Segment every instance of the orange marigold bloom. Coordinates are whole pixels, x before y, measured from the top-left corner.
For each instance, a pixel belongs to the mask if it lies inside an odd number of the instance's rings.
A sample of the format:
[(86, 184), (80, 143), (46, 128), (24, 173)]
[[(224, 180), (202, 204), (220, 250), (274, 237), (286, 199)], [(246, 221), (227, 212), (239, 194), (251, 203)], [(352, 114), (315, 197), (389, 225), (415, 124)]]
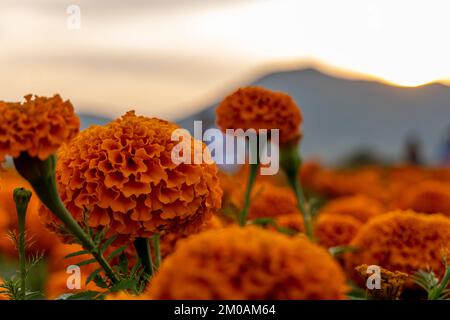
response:
[[(287, 187), (276, 186), (268, 182), (256, 182), (252, 190), (252, 200), (249, 211), (249, 218), (253, 219), (261, 217), (273, 217), (286, 214), (293, 213), (299, 214), (296, 197), (291, 189)], [(242, 184), (234, 190), (230, 200), (236, 207), (240, 208), (243, 206), (245, 189), (244, 191), (245, 184)]]
[(344, 299), (347, 288), (343, 272), (335, 260), (322, 248), (305, 239), (289, 237), (257, 227), (234, 227), (205, 232), (192, 236), (180, 243), (178, 249), (164, 261), (159, 271), (150, 282), (149, 294), (152, 299)]
[[(161, 237), (160, 242), (160, 246), (161, 256), (164, 258), (173, 253), (175, 250), (179, 241), (189, 236), (182, 233), (175, 233), (171, 232), (166, 234)], [(221, 220), (217, 215), (213, 215), (211, 219), (205, 222), (200, 228), (197, 232), (203, 232), (209, 230), (213, 230), (222, 228), (223, 224)]]
[[(319, 244), (327, 248), (349, 244), (355, 236), (363, 224), (352, 216), (329, 214), (320, 214), (314, 225), (314, 234)], [(275, 220), (277, 226), (287, 228), (299, 232), (304, 232), (304, 228), (303, 217), (298, 213), (277, 216)]]
[(238, 90), (225, 98), (220, 104), (216, 110), (217, 118), (217, 125), (225, 132), (226, 129), (243, 129), (244, 131), (248, 129), (280, 129), (280, 143), (283, 144), (295, 141), (301, 136), (300, 127), (302, 120), (302, 116), (299, 108), (290, 96), (281, 92), (275, 92), (259, 87), (245, 87)]
[[(366, 292), (372, 299), (391, 300), (398, 300), (402, 294), (403, 288), (409, 275), (398, 271), (393, 272), (386, 269), (380, 268), (381, 280), (379, 289), (370, 289), (366, 288)], [(372, 272), (367, 273), (368, 265), (364, 264), (355, 268), (355, 269), (366, 283)]]
[(371, 218), (378, 215), (383, 213), (385, 210), (384, 206), (378, 201), (367, 196), (363, 195), (355, 195), (353, 196), (343, 197), (332, 200), (328, 202), (325, 206), (321, 208), (321, 213), (327, 213), (339, 215), (344, 215), (351, 216), (362, 222), (366, 222)]
[(328, 214), (320, 214), (316, 222), (314, 230), (315, 236), (318, 240), (320, 244), (327, 248), (337, 246), (348, 245), (352, 240), (363, 225), (360, 221), (353, 217), (348, 215)]
[(424, 181), (416, 185), (410, 186), (404, 190), (397, 201), (396, 206), (401, 209), (411, 209), (417, 212), (430, 213), (441, 213), (450, 216), (450, 183), (448, 183), (437, 181)]
[(4, 160), (5, 156), (9, 155), (13, 157), (18, 157), (22, 152), (26, 152), (32, 157), (37, 157), (43, 161), (52, 154), (64, 143), (69, 141), (78, 134), (80, 123), (79, 118), (75, 115), (73, 107), (69, 100), (64, 101), (58, 94), (50, 98), (28, 95), (23, 103), (12, 103), (0, 102), (0, 163)]
[[(56, 170), (58, 190), (65, 205), (77, 221), (81, 222), (87, 220), (90, 227), (95, 228), (108, 227), (110, 233), (117, 233), (123, 241), (133, 240), (137, 237), (149, 237), (155, 233), (173, 232), (194, 233), (221, 205), (222, 192), (219, 185), (216, 165), (204, 163), (198, 164), (175, 164), (171, 158), (171, 153), (176, 143), (171, 138), (172, 132), (179, 127), (174, 124), (155, 118), (148, 118), (129, 112), (122, 117), (104, 126), (94, 126), (82, 132), (69, 144), (60, 150)], [(41, 215), (46, 225), (52, 230), (58, 230), (59, 220), (42, 206)]]
[(442, 276), (444, 269), (440, 253), (442, 248), (450, 248), (450, 219), (442, 215), (425, 215), (409, 211), (394, 211), (375, 217), (363, 226), (352, 241), (350, 245), (360, 248), (360, 251), (346, 255), (346, 264), (349, 271), (362, 264), (375, 265), (391, 270), (397, 270), (411, 275), (420, 269), (425, 270), (431, 268), (438, 276)]

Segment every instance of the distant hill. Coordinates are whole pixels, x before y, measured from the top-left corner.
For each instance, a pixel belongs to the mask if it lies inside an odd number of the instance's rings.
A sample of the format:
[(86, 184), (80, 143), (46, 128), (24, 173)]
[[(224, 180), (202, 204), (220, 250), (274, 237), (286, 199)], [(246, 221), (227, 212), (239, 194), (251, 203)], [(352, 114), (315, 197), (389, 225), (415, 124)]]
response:
[[(327, 162), (333, 162), (359, 150), (371, 150), (384, 157), (397, 160), (402, 156), (405, 139), (413, 133), (421, 140), (424, 154), (429, 161), (436, 161), (443, 136), (450, 125), (450, 87), (436, 83), (414, 88), (396, 87), (373, 81), (348, 80), (327, 75), (314, 69), (309, 68), (291, 71), (272, 73), (258, 79), (251, 84), (289, 93), (301, 107), (304, 117), (302, 150), (304, 155), (309, 156), (317, 155)], [(192, 130), (193, 120), (203, 120), (204, 129), (215, 126), (215, 109), (217, 104), (206, 107), (200, 112), (177, 122), (184, 127)], [(250, 85), (243, 82), (241, 85)], [(223, 98), (218, 97), (217, 102)]]
[(92, 125), (103, 125), (111, 121), (111, 119), (96, 116), (92, 115), (82, 114), (77, 115), (80, 117), (81, 125), (81, 130), (85, 129)]

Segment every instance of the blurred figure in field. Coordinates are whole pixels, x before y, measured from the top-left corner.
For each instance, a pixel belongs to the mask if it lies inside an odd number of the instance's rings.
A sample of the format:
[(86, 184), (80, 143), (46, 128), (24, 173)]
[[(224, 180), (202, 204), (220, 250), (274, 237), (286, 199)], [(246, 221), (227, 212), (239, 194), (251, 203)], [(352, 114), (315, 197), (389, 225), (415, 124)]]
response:
[(421, 144), (420, 140), (417, 134), (413, 132), (413, 133), (409, 134), (406, 140), (405, 149), (405, 159), (408, 163), (416, 165), (420, 165), (424, 163), (422, 155)]

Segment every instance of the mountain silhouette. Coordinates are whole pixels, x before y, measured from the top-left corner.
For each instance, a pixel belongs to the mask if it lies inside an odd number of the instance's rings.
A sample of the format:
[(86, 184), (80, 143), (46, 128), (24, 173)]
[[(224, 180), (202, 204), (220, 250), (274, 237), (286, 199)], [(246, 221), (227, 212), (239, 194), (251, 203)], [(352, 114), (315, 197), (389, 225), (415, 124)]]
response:
[[(359, 150), (368, 150), (391, 160), (398, 160), (402, 157), (405, 141), (412, 135), (420, 141), (424, 157), (430, 162), (437, 162), (442, 138), (450, 124), (450, 87), (438, 83), (434, 83), (418, 87), (397, 87), (374, 81), (344, 79), (328, 75), (311, 68), (272, 73), (262, 77), (251, 83), (242, 83), (241, 86), (255, 85), (290, 94), (302, 110), (304, 121), (302, 125), (304, 136), (301, 148), (303, 155), (307, 157), (318, 156), (326, 162), (332, 163)], [(203, 120), (203, 130), (215, 126), (216, 103), (178, 122), (183, 127), (192, 130), (194, 120)], [(224, 98), (219, 96), (217, 102)]]

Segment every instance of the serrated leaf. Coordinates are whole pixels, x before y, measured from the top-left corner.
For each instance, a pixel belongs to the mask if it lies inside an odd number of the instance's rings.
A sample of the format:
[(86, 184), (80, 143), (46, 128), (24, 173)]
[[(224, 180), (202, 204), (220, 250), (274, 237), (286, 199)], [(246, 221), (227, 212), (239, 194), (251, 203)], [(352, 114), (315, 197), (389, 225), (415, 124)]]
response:
[(123, 251), (127, 249), (128, 246), (126, 245), (124, 245), (116, 249), (108, 255), (107, 260), (109, 261), (111, 260), (122, 253)]
[(70, 258), (86, 254), (89, 254), (90, 253), (89, 250), (82, 250), (72, 253), (69, 254), (64, 257), (65, 259)]
[(137, 285), (137, 280), (133, 279), (124, 279), (112, 286), (110, 289), (111, 292), (115, 292), (120, 291), (132, 289), (135, 290)]
[(108, 286), (104, 279), (100, 276), (102, 275), (97, 274), (94, 278), (93, 280), (95, 284), (99, 287), (104, 289), (108, 288)]
[(128, 271), (129, 265), (127, 255), (123, 252), (122, 252), (119, 257), (119, 268), (121, 273), (126, 274)]
[(79, 267), (90, 264), (97, 262), (96, 259), (88, 259), (90, 260), (86, 260), (78, 263), (76, 265), (80, 266)]
[(101, 252), (104, 253), (111, 244), (117, 239), (117, 235), (114, 235), (112, 236), (102, 244), (101, 248)]
[(75, 293), (67, 297), (66, 300), (93, 300), (102, 293), (97, 291), (87, 290), (89, 291), (86, 291)]
[(331, 255), (335, 257), (341, 255), (345, 253), (354, 252), (356, 252), (360, 250), (360, 248), (353, 246), (337, 246), (333, 247), (330, 247), (328, 250)]
[(101, 268), (97, 268), (99, 269), (94, 270), (87, 278), (85, 282), (85, 285), (87, 285), (93, 280), (95, 276), (99, 274), (103, 269)]

